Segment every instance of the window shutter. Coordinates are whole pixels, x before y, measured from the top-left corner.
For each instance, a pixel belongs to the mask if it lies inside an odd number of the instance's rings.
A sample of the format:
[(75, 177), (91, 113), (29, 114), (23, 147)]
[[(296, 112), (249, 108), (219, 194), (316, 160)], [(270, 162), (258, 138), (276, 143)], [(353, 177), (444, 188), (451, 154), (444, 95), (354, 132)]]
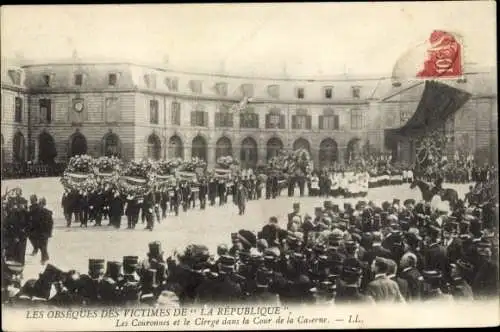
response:
[(339, 128), (339, 117), (338, 115), (334, 115), (334, 129), (338, 130)]
[(270, 114), (266, 114), (266, 118), (265, 120), (266, 124), (266, 128), (269, 129), (270, 127)]
[(220, 127), (220, 117), (221, 113), (220, 112), (216, 112), (215, 115), (214, 121), (215, 123), (215, 127)]
[(292, 115), (292, 129), (297, 129), (297, 120), (296, 115)]
[(233, 116), (233, 114), (229, 114), (227, 115), (228, 117), (228, 127), (233, 127), (234, 123)]
[[(178, 107), (176, 108), (177, 110), (175, 117), (176, 123), (178, 125), (180, 125), (181, 114), (181, 110), (180, 107)], [(180, 106), (180, 104), (178, 105)]]
[(196, 116), (196, 112), (194, 111), (192, 111), (191, 114), (191, 126), (196, 126), (196, 120), (195, 122), (196, 117), (194, 116)]
[(320, 130), (324, 129), (324, 125), (323, 120), (324, 122), (324, 117), (325, 116), (321, 115), (319, 117), (319, 128)]
[(285, 115), (280, 115), (280, 129), (285, 129)]
[(208, 127), (208, 112), (203, 112), (203, 125), (204, 127)]
[(51, 100), (49, 99), (47, 99), (46, 102), (47, 111), (46, 118), (47, 123), (51, 123), (52, 117), (51, 110), (52, 112), (51, 107)]
[(306, 125), (307, 129), (309, 129), (310, 130), (312, 126), (312, 119), (311, 115), (308, 115), (306, 118)]
[(252, 127), (255, 128), (259, 128), (259, 114), (253, 114), (252, 119)]

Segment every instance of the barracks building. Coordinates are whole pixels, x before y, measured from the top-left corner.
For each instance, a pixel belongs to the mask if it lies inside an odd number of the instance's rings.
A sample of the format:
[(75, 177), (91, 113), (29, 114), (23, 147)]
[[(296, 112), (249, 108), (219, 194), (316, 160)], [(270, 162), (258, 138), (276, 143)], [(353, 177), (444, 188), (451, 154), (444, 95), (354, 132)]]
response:
[[(248, 77), (226, 74), (183, 72), (155, 66), (121, 62), (92, 62), (75, 61), (21, 65), (3, 59), (1, 82), (1, 147), (3, 163), (32, 161), (38, 163), (66, 162), (70, 156), (87, 153), (94, 156), (117, 155), (126, 160), (148, 158), (201, 157), (212, 167), (219, 156), (231, 155), (240, 160), (244, 168), (263, 163), (282, 149), (307, 148), (317, 166), (327, 166), (333, 161), (346, 162), (352, 154), (362, 149), (382, 153), (390, 153), (398, 160), (413, 162), (415, 158), (415, 146), (412, 140), (390, 142), (385, 138), (387, 130), (402, 127), (414, 114), (421, 98), (425, 84), (421, 81), (395, 83), (390, 77), (316, 77), (304, 78), (282, 77)], [(471, 93), (471, 98), (446, 122), (447, 151), (451, 156), (460, 149), (486, 161), (496, 160), (497, 142), (497, 89), (494, 69), (465, 68), (467, 73), (462, 80), (449, 80), (444, 83)], [(246, 97), (252, 101), (241, 111), (232, 111), (230, 107)]]

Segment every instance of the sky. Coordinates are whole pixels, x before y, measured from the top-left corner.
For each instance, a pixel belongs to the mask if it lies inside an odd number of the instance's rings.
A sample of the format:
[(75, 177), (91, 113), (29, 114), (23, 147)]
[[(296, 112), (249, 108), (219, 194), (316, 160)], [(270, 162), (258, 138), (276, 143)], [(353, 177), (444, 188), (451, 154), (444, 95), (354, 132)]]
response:
[(11, 57), (18, 55), (30, 60), (41, 61), (71, 58), (75, 49), (79, 59), (117, 59), (148, 63), (167, 63), (171, 69), (269, 76), (326, 76), (343, 74), (360, 75), (390, 74), (395, 63), (401, 55), (427, 39), (433, 30), (440, 29), (457, 33), (463, 37), (465, 61), (485, 66), (496, 66), (496, 14), (495, 2), (472, 2), (398, 3), (333, 3), (243, 4), (137, 5), (35, 6), (2, 6), (1, 25), (2, 56)]

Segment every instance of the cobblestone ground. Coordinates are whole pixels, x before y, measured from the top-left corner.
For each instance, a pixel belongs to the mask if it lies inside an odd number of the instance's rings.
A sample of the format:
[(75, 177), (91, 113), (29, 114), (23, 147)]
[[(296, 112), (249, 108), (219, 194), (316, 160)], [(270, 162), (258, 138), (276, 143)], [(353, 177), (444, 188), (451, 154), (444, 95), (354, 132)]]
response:
[[(18, 186), (23, 189), (23, 195), (28, 198), (33, 193), (46, 197), (48, 208), (54, 212), (55, 220), (54, 232), (49, 244), (50, 263), (65, 269), (76, 269), (82, 273), (86, 273), (88, 258), (103, 258), (107, 260), (121, 260), (124, 255), (137, 255), (144, 259), (147, 251), (149, 242), (157, 240), (161, 242), (165, 253), (169, 256), (175, 249), (182, 250), (190, 243), (206, 244), (212, 252), (219, 243), (230, 243), (230, 233), (240, 229), (259, 230), (273, 214), (277, 216), (281, 225), (286, 225), (286, 214), (290, 212), (293, 202), (300, 202), (302, 211), (313, 215), (314, 207), (322, 205), (323, 198), (304, 197), (300, 198), (297, 191), (295, 197), (281, 196), (274, 200), (251, 201), (247, 204), (246, 215), (239, 217), (237, 207), (231, 203), (224, 206), (209, 207), (204, 211), (197, 209), (185, 213), (181, 211), (178, 217), (170, 216), (156, 224), (153, 232), (143, 230), (144, 225), (139, 222), (135, 230), (117, 229), (105, 226), (96, 228), (91, 224), (85, 229), (76, 224), (68, 229), (65, 225), (60, 204), (63, 189), (58, 178), (41, 178), (39, 179), (13, 180), (2, 181), (2, 191)], [(410, 189), (408, 183), (400, 186), (393, 186), (371, 189), (365, 199), (377, 202), (398, 198), (402, 200), (410, 198), (421, 199), (418, 189)], [(40, 263), (40, 254), (34, 257), (29, 255), (32, 249), (28, 243), (24, 278), (33, 278), (44, 268)], [(461, 198), (468, 189), (468, 184), (445, 184), (444, 187), (456, 188)], [(358, 199), (330, 199), (335, 203), (340, 204), (346, 202), (355, 203)], [(122, 228), (126, 223), (125, 217), (122, 218)], [(106, 219), (102, 225), (108, 224)]]

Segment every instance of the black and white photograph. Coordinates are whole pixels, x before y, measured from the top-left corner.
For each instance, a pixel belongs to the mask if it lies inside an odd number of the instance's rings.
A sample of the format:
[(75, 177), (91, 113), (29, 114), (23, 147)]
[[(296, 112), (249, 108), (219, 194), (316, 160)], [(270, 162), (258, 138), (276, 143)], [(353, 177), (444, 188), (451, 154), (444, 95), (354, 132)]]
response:
[(10, 331), (203, 330), (497, 326), (499, 322), (499, 235), (496, 4), (490, 1), (428, 2), (287, 3), (6, 6), (1, 7), (1, 210), (2, 328)]

